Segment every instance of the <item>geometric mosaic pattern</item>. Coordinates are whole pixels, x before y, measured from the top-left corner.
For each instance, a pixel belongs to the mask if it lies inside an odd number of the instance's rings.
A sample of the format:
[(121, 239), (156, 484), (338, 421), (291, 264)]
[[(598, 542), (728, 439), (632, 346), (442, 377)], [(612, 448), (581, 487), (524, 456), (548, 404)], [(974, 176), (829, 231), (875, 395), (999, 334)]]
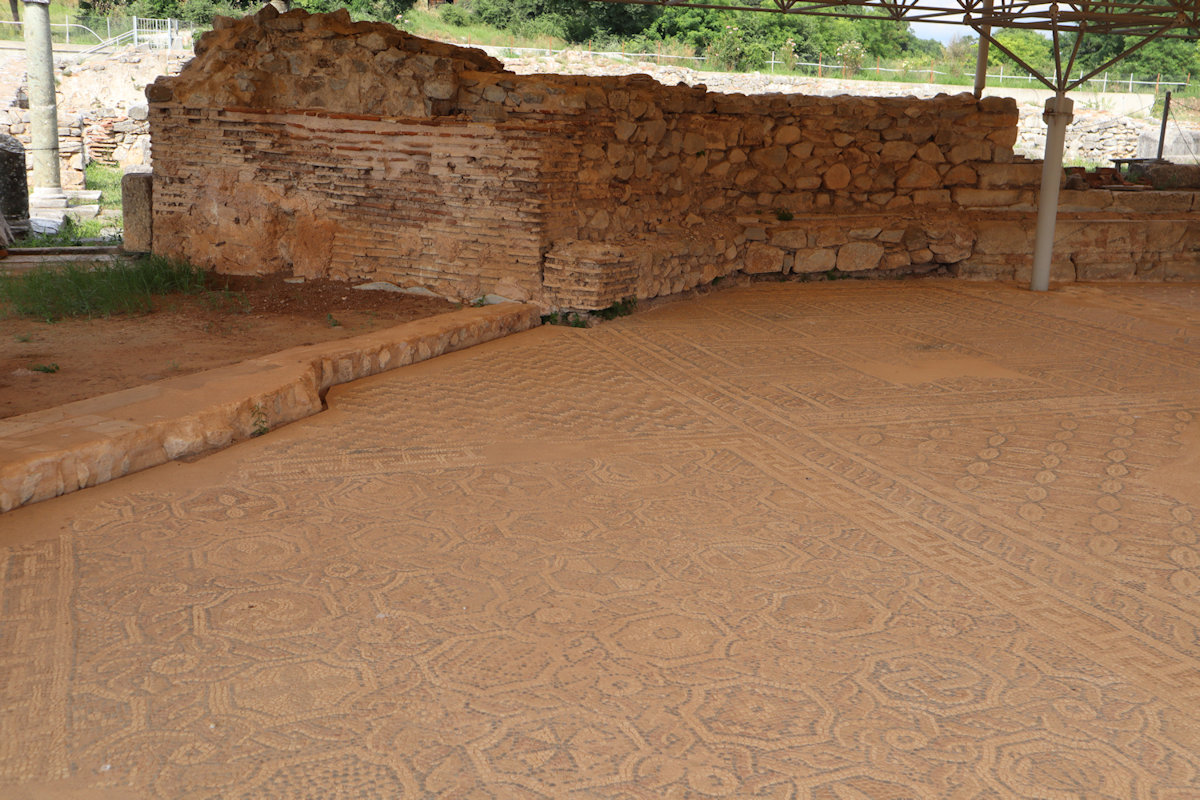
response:
[(1200, 288), (1183, 285), (1071, 287), (1048, 294), (958, 282), (756, 285), (665, 306), (592, 329), (541, 328), (333, 390), (328, 412), (188, 465), (174, 465), (0, 516), (0, 796), (227, 798), (810, 798), (814, 800), (1200, 798)]

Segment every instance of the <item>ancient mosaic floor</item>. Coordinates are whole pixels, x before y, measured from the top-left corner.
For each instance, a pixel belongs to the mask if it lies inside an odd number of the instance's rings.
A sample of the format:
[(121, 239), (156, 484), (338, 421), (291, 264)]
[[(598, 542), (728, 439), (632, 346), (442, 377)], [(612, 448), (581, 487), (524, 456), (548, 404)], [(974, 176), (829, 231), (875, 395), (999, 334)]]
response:
[(175, 465), (0, 517), (0, 795), (5, 797), (304, 798), (813, 798), (824, 800), (927, 798), (1200, 798), (1200, 286), (1073, 287), (1043, 296), (1001, 286), (928, 284), (758, 285), (664, 307), (594, 329), (544, 328), (334, 391), (329, 413), (192, 464)]

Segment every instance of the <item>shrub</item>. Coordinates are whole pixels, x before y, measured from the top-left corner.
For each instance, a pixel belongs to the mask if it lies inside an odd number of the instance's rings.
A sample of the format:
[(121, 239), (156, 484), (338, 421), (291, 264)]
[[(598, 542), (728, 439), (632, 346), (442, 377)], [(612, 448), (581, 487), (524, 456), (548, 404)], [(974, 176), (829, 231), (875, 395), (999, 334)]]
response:
[(457, 27), (464, 27), (471, 24), (471, 19), (469, 14), (459, 5), (447, 3), (440, 7), (440, 13), (442, 20)]

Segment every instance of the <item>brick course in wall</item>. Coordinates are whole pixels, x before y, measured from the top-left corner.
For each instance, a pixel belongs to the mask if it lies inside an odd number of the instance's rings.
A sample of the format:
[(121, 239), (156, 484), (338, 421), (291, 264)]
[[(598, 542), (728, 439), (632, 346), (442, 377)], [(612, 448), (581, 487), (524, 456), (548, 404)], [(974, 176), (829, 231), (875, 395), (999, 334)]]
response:
[[(665, 87), (645, 77), (517, 76), (480, 51), (422, 40), (380, 23), (353, 23), (344, 12), (320, 15), (267, 10), (240, 20), (221, 19), (197, 46), (197, 56), (178, 77), (160, 79), (147, 89), (155, 161), (154, 250), (228, 272), (285, 271), (300, 275), (384, 279), (467, 299), (491, 293), (563, 308), (601, 308), (630, 296), (645, 298), (674, 293), (734, 272), (908, 274), (939, 270), (970, 277), (1015, 278), (1027, 269), (1040, 165), (1013, 159), (1018, 114), (1013, 100), (942, 95), (932, 99), (721, 95), (688, 86)], [(1061, 278), (1195, 276), (1192, 193), (1153, 193), (1158, 202), (1091, 190), (1068, 194), (1055, 272)], [(1128, 214), (1156, 218), (1172, 232), (1164, 237), (1137, 236)], [(1111, 221), (1102, 233), (1086, 221), (1098, 216)], [(1131, 234), (1109, 246), (1114, 226)]]

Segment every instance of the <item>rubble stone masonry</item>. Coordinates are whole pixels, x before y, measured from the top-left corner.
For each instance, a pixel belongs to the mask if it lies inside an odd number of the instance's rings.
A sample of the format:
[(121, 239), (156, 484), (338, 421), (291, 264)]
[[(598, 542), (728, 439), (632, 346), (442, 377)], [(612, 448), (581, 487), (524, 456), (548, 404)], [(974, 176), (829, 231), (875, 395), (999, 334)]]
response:
[[(1013, 158), (1018, 118), (1013, 100), (942, 95), (932, 99), (713, 94), (700, 87), (664, 86), (644, 77), (517, 76), (480, 51), (419, 39), (381, 23), (353, 23), (344, 11), (316, 16), (297, 9), (279, 16), (271, 7), (241, 20), (219, 18), (183, 72), (147, 87), (154, 158), (154, 250), (226, 272), (382, 279), (470, 300), (489, 293), (561, 308), (600, 309), (627, 297), (649, 298), (684, 290), (732, 273), (903, 275), (941, 270), (964, 276), (1010, 279), (1027, 275), (1040, 164)], [(1054, 278), (1196, 277), (1200, 236), (1193, 192), (1134, 194), (1093, 190), (1065, 193)]]

